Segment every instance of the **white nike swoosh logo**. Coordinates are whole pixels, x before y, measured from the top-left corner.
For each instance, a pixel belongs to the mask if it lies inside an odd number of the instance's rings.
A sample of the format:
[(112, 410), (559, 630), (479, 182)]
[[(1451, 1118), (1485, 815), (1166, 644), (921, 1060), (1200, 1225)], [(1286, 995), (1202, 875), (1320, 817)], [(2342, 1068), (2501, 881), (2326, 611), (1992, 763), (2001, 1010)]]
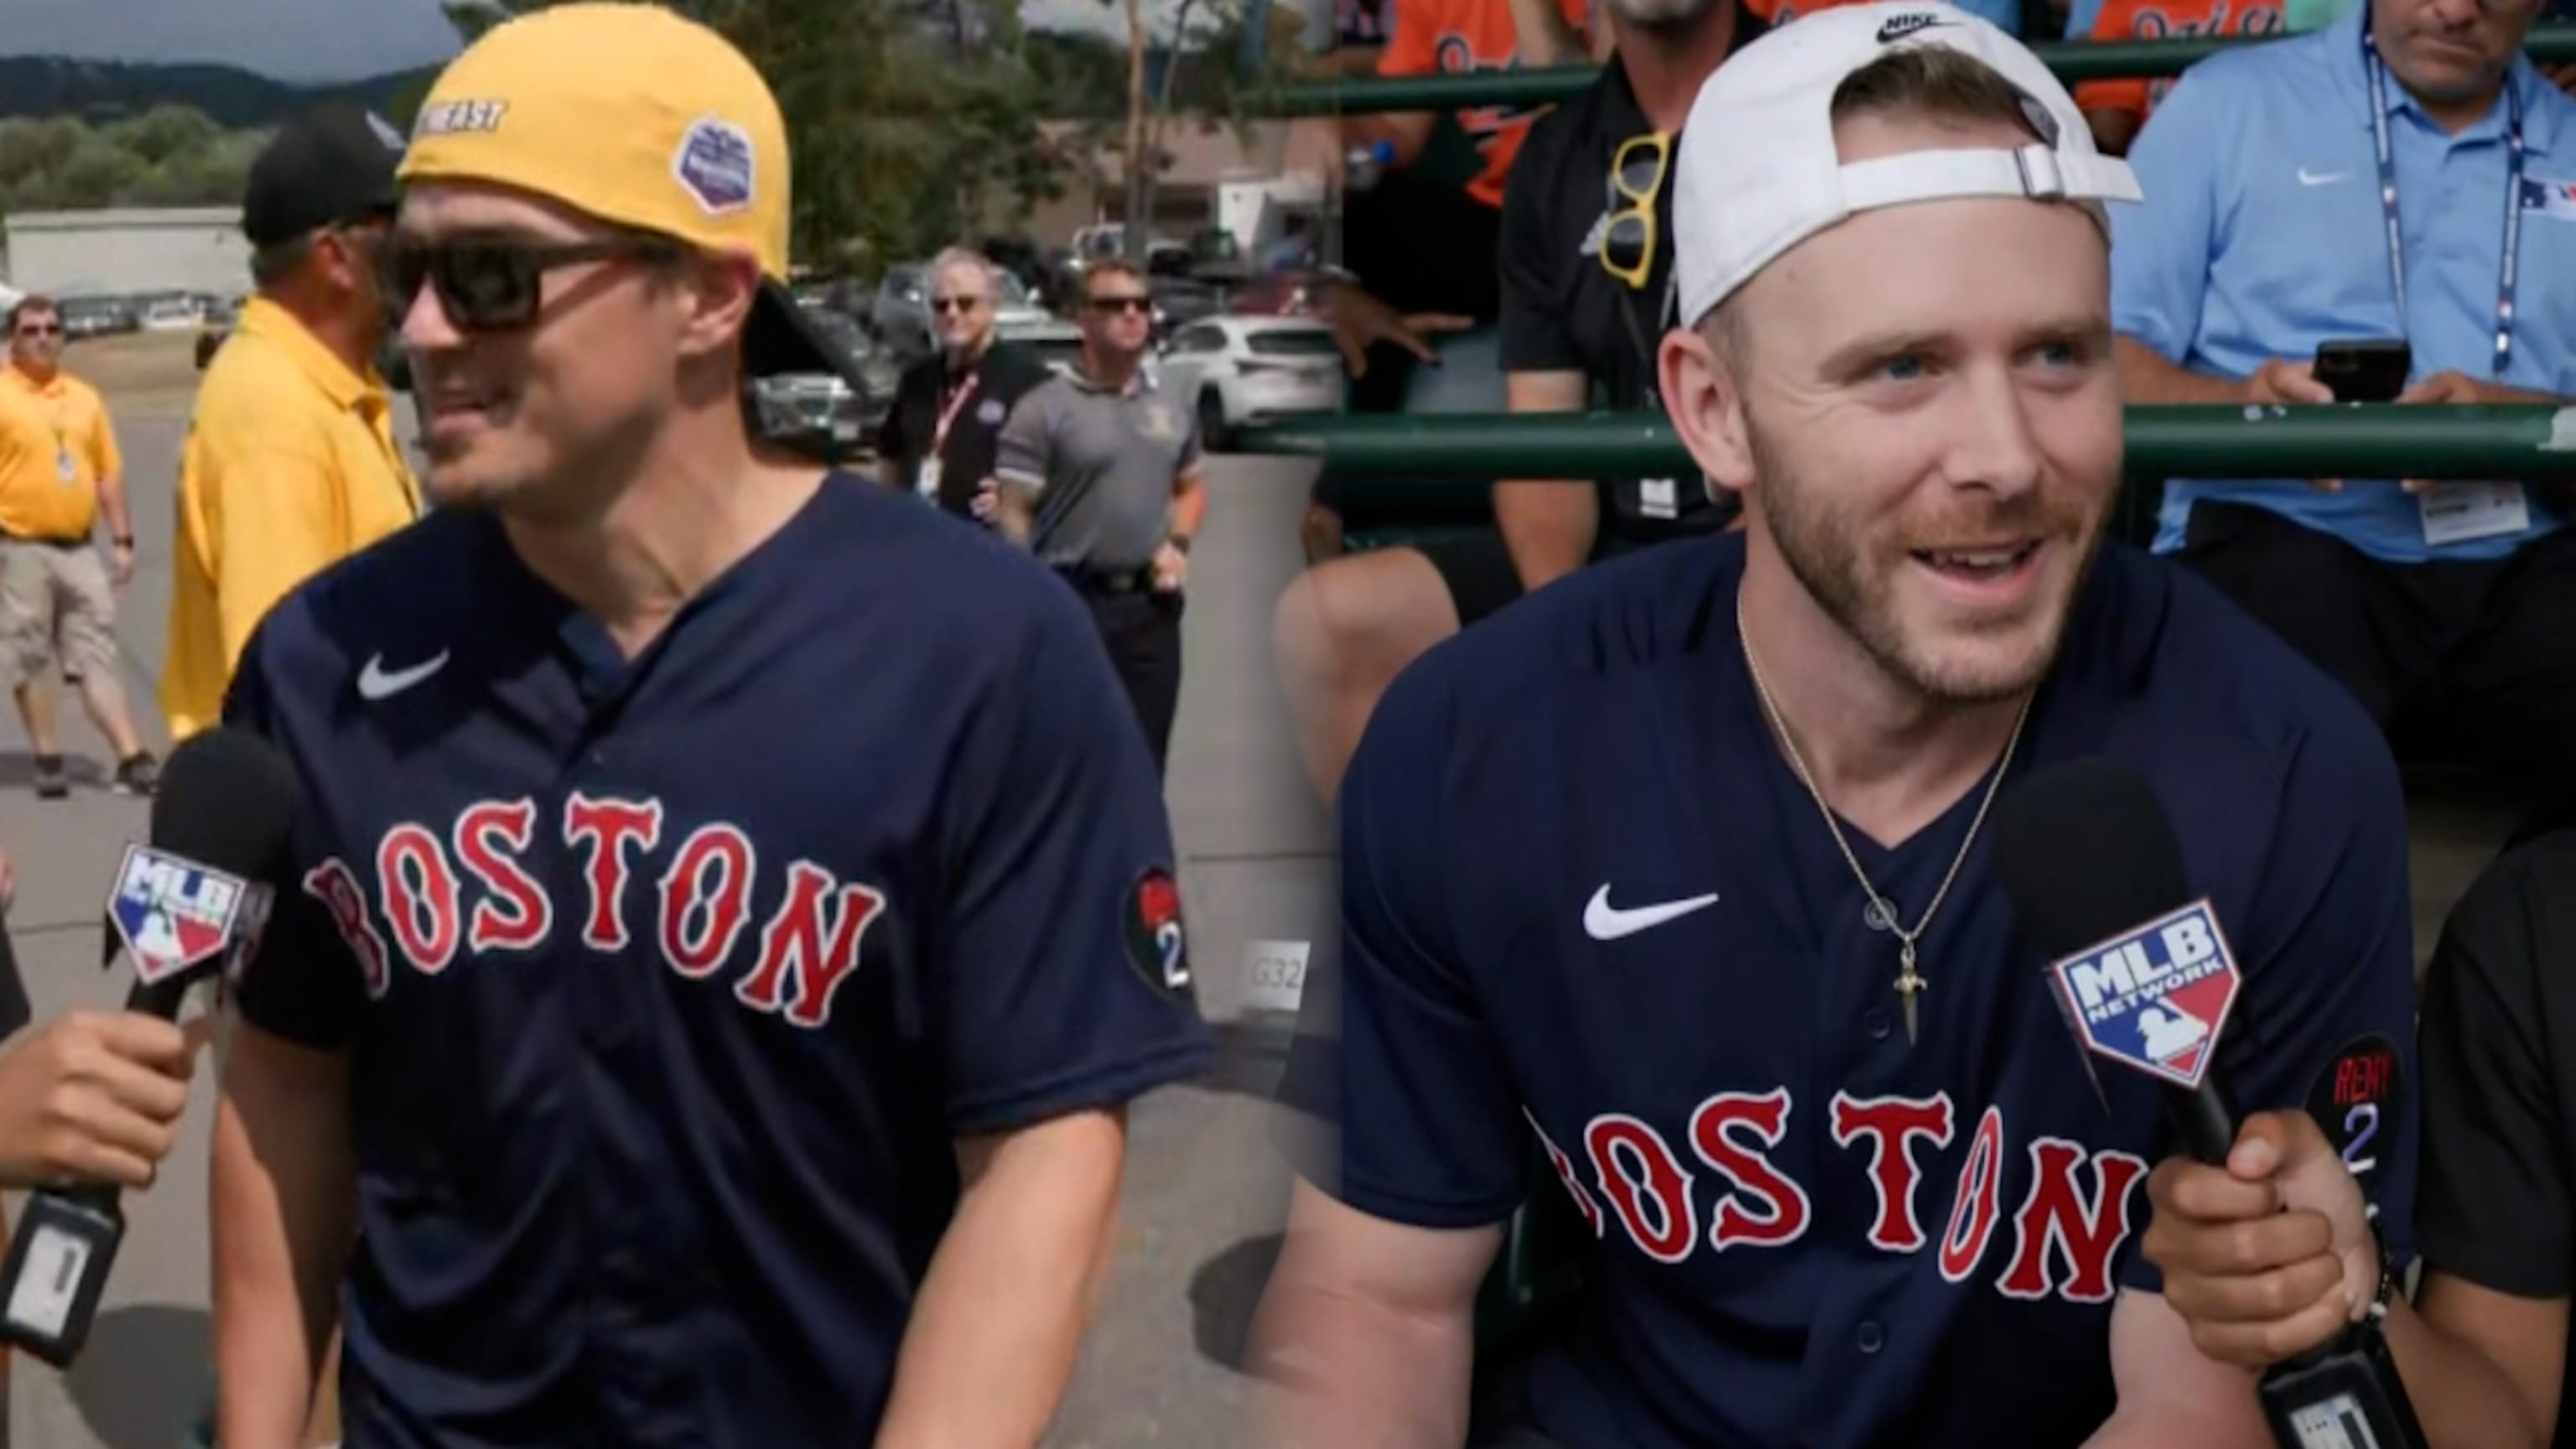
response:
[(362, 670), (357, 683), (359, 694), (368, 701), (379, 701), (404, 692), (435, 674), (448, 662), (449, 652), (443, 649), (435, 656), (416, 665), (393, 671), (385, 670), (382, 654), (371, 657)]
[(2317, 186), (2329, 184), (2347, 179), (2351, 175), (2350, 171), (2318, 174), (2301, 167), (2297, 173), (2299, 182), (2306, 186)]
[(1605, 883), (1588, 902), (1584, 915), (1584, 929), (1595, 940), (1609, 942), (1668, 922), (1716, 903), (1720, 898), (1716, 893), (1651, 905), (1624, 909), (1614, 908), (1609, 901), (1610, 887)]

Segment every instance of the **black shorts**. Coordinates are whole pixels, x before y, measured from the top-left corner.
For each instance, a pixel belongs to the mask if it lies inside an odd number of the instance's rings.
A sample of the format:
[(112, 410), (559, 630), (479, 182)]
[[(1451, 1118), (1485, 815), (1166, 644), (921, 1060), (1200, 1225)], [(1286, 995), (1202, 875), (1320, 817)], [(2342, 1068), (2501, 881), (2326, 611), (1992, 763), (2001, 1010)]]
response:
[(1506, 544), (1498, 528), (1480, 528), (1428, 541), (1417, 547), (1438, 572), (1457, 613), (1462, 628), (1494, 614), (1519, 598), (1524, 591)]
[[(1439, 538), (1417, 547), (1439, 573), (1464, 628), (1494, 614), (1518, 599), (1525, 592), (1500, 530), (1488, 527)], [(1641, 540), (1624, 534), (1602, 534), (1586, 561), (1587, 565), (1667, 542), (1713, 535), (1701, 532), (1688, 532)]]

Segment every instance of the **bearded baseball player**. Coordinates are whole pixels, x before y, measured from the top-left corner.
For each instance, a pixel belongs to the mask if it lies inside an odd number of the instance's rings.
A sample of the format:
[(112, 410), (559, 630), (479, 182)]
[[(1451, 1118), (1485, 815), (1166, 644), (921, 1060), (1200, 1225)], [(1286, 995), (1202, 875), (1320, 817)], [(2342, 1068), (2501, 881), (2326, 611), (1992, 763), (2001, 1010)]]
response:
[(431, 515), (296, 591), (249, 645), (227, 712), (283, 746), (307, 794), (277, 919), (245, 974), (215, 1143), (215, 1334), (224, 1445), (297, 1443), (323, 1343), (344, 1322), (342, 1412), (351, 1446), (1033, 1446), (1063, 1393), (1113, 1239), (1127, 1101), (1201, 1068), (1210, 1048), (1187, 974), (1169, 831), (1152, 763), (1081, 603), (1020, 553), (911, 499), (758, 446), (745, 430), (745, 379), (835, 366), (787, 299), (790, 164), (779, 110), (758, 73), (718, 36), (657, 6), (580, 4), (542, 11), (487, 32), (435, 82), (401, 168), (406, 195), (379, 259), (422, 405)]
[[(2405, 839), (2397, 774), (2369, 722), (2338, 688), (2192, 578), (2102, 537), (2122, 472), (2104, 208), (2139, 202), (2128, 168), (2097, 154), (2069, 94), (2025, 47), (1952, 5), (1861, 5), (1809, 15), (1743, 48), (1700, 91), (1673, 164), (1681, 326), (1660, 343), (1660, 393), (1682, 442), (1748, 514), (1744, 534), (1658, 549), (1565, 579), (1425, 656), (1379, 707), (1343, 789), (1339, 1049), (1299, 1060), (1291, 1096), (1338, 1120), (1338, 1152), (1297, 1184), (1286, 1246), (1257, 1325), (1264, 1444), (1605, 1449), (1963, 1449), (2268, 1444), (2250, 1374), (2201, 1356), (2138, 1249), (2148, 1167), (2173, 1140), (2152, 1068), (2212, 1050), (2201, 994), (2157, 987), (2171, 963), (2141, 954), (2090, 1029), (2135, 1071), (2080, 1050), (1994, 871), (1987, 809), (2000, 789), (2049, 763), (2105, 757), (2149, 782), (2230, 941), (2242, 983), (2221, 1044), (2243, 1109), (2300, 1103), (2355, 1042), (2407, 1042), (2412, 993)], [(1593, 1239), (1580, 1323), (1531, 1359), (1510, 1417), (1469, 1425), (1473, 1306), (1507, 1219), (1530, 1191), (1568, 1194)], [(2407, 1242), (2414, 1144), (2393, 1098), (2369, 1153), (2383, 1234)]]

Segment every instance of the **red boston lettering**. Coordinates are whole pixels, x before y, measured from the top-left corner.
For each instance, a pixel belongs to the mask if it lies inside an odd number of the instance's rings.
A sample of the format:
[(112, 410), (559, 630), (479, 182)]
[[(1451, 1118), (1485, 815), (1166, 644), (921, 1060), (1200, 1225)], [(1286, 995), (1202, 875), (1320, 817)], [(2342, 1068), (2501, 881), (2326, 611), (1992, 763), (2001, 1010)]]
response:
[[(1689, 1139), (1698, 1157), (1732, 1182), (1734, 1190), (1722, 1196), (1715, 1207), (1709, 1242), (1716, 1251), (1735, 1245), (1776, 1246), (1792, 1242), (1802, 1234), (1813, 1216), (1804, 1189), (1773, 1167), (1762, 1151), (1780, 1144), (1793, 1101), (1784, 1087), (1766, 1094), (1722, 1093), (1711, 1096), (1693, 1112)], [(1758, 1145), (1746, 1146), (1730, 1134), (1748, 1133)]]
[(748, 922), (755, 857), (751, 841), (731, 825), (717, 823), (700, 826), (681, 847), (659, 882), (659, 938), (662, 952), (673, 970), (690, 979), (703, 979), (718, 970), (729, 957)]
[(1598, 1182), (1638, 1249), (1657, 1261), (1676, 1264), (1690, 1255), (1696, 1235), (1696, 1217), (1692, 1206), (1693, 1180), (1655, 1129), (1634, 1117), (1614, 1114), (1597, 1117), (1585, 1129), (1584, 1143)]
[(358, 963), (368, 997), (381, 998), (391, 984), (385, 944), (368, 918), (368, 904), (363, 890), (347, 865), (336, 857), (323, 860), (302, 877), (301, 888), (324, 905), (345, 944)]
[[(2147, 1172), (2143, 1159), (2117, 1151), (2092, 1152), (2094, 1191), (2089, 1201), (2075, 1183), (2073, 1169), (2089, 1155), (2083, 1145), (2051, 1136), (2031, 1141), (2032, 1185), (2015, 1219), (2016, 1248), (2010, 1265), (1995, 1286), (2006, 1297), (2038, 1300), (2053, 1291), (2074, 1302), (2104, 1303), (2114, 1295), (2109, 1263), (2130, 1230), (2129, 1202), (2133, 1185)], [(2049, 1272), (2052, 1244), (2060, 1251), (2071, 1271), (2061, 1286)]]
[(630, 846), (649, 852), (659, 840), (662, 806), (658, 800), (594, 799), (575, 792), (567, 801), (564, 825), (565, 843), (584, 852), (584, 865), (590, 890), (590, 905), (583, 932), (584, 943), (601, 952), (624, 950), (628, 940), (622, 909), (623, 893), (628, 879)]
[(459, 815), (453, 831), (456, 858), (484, 889), (485, 898), (477, 901), (469, 914), (466, 935), (468, 950), (476, 954), (498, 950), (528, 950), (545, 940), (552, 927), (551, 902), (520, 862), (533, 841), (536, 810), (533, 800), (524, 798), (508, 802), (478, 802)]
[(376, 861), (379, 896), (397, 944), (414, 968), (428, 975), (442, 971), (453, 957), (462, 934), (458, 901), (458, 884), (438, 838), (419, 825), (406, 823), (390, 830), (379, 844)]
[(1944, 1278), (1953, 1283), (1963, 1282), (1982, 1258), (1998, 1217), (2003, 1124), (2000, 1108), (1989, 1106), (1981, 1117), (1957, 1181), (1952, 1212), (1940, 1246), (1939, 1265)]
[(1918, 1140), (1937, 1150), (1949, 1146), (1954, 1130), (1952, 1103), (1945, 1093), (1923, 1099), (1894, 1096), (1860, 1099), (1842, 1091), (1832, 1100), (1832, 1135), (1837, 1146), (1849, 1147), (1858, 1139), (1868, 1138), (1871, 1156), (1868, 1173), (1877, 1197), (1877, 1210), (1868, 1237), (1872, 1245), (1889, 1252), (1913, 1252), (1927, 1241), (1915, 1203), (1921, 1172), (1913, 1150)]
[(762, 932), (760, 961), (752, 974), (736, 985), (737, 998), (756, 1009), (778, 1014), (791, 967), (796, 990), (792, 999), (784, 1002), (784, 1018), (800, 1027), (819, 1027), (828, 1021), (832, 996), (857, 962), (866, 929), (882, 910), (885, 897), (864, 885), (841, 885), (821, 866), (801, 860), (790, 865), (786, 896)]

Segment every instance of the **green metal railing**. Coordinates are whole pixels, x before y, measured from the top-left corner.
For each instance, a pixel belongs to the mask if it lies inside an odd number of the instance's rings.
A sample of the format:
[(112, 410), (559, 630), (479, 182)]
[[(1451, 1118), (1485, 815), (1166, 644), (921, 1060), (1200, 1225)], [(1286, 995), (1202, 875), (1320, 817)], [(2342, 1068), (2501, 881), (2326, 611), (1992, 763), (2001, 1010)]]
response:
[[(1566, 101), (1592, 82), (1598, 69), (1586, 66), (1391, 77), (1368, 77), (1284, 84), (1244, 98), (1248, 112), (1275, 116), (1454, 110), (1483, 105), (1535, 106)], [(2219, 51), (2283, 38), (2270, 35), (2035, 43), (2030, 48), (2065, 82), (2174, 75)], [(2544, 64), (2576, 62), (2576, 23), (2535, 27), (2525, 49), (2533, 61)]]
[[(2435, 479), (2513, 479), (2576, 475), (2576, 407), (2392, 405), (2256, 407), (2198, 405), (2131, 407), (2126, 414), (2126, 462), (2132, 474), (2155, 477), (2405, 477)], [(1324, 415), (1245, 430), (1238, 445), (1243, 451), (1320, 457), (1338, 468), (1390, 476), (1587, 477), (1697, 471), (1663, 414), (1597, 413), (1549, 415)]]

